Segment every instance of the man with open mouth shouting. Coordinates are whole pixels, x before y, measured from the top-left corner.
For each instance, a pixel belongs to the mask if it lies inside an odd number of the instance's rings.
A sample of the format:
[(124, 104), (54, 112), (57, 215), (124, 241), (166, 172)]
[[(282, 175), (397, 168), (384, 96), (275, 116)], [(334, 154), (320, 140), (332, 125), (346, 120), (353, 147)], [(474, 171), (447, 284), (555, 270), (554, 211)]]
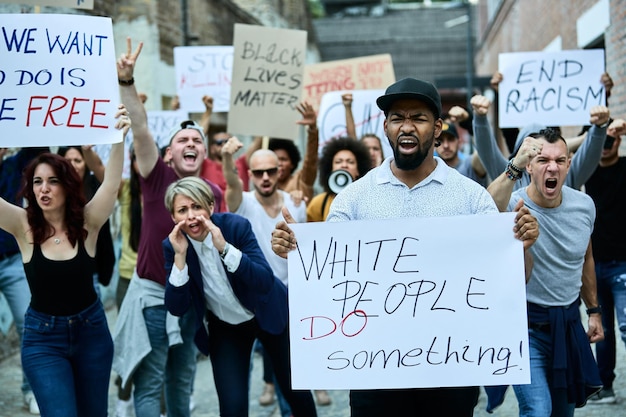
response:
[[(599, 390), (602, 385), (590, 345), (604, 338), (597, 295), (591, 239), (596, 212), (591, 196), (564, 185), (572, 161), (565, 139), (549, 127), (525, 138), (518, 153), (509, 163), (505, 171), (488, 188), (501, 211), (510, 210), (522, 200), (536, 218), (542, 231), (530, 250), (534, 262), (527, 288), (531, 384), (514, 386), (519, 405), (520, 416), (574, 416), (574, 408), (584, 406), (588, 398)], [(585, 303), (589, 318), (587, 331), (583, 328), (579, 310), (581, 297)], [(512, 193), (515, 184), (522, 176), (524, 170), (530, 175), (530, 184)]]

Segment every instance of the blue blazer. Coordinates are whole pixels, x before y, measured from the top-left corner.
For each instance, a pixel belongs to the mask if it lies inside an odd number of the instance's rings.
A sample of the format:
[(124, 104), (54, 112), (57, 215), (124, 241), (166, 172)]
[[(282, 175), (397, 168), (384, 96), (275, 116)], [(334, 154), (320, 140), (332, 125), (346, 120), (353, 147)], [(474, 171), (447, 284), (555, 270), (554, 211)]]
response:
[[(210, 217), (214, 224), (219, 227), (226, 241), (242, 252), (241, 262), (237, 270), (233, 273), (224, 268), (231, 286), (240, 303), (255, 315), (255, 319), (261, 329), (271, 334), (280, 334), (285, 330), (288, 320), (288, 307), (287, 288), (274, 274), (258, 244), (249, 221), (240, 215), (229, 213), (215, 213)], [(168, 237), (162, 242), (164, 253), (166, 274), (165, 305), (169, 312), (176, 316), (183, 316), (192, 305), (195, 309), (196, 323), (196, 333), (194, 339), (197, 347), (203, 354), (208, 355), (209, 336), (203, 322), (207, 310), (204, 297), (203, 283), (198, 255), (190, 243), (186, 257), (190, 280), (182, 286), (176, 287), (169, 283), (169, 276), (174, 263), (174, 251)]]

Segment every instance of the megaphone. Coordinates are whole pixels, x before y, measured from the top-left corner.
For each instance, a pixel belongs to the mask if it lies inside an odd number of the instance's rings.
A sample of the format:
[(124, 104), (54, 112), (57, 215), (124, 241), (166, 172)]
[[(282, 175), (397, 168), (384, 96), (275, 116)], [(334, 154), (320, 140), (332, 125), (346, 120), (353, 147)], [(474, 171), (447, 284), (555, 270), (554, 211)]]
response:
[(330, 175), (328, 179), (328, 187), (333, 193), (337, 194), (346, 187), (353, 182), (352, 175), (347, 171), (342, 169), (338, 169), (340, 170), (333, 171)]

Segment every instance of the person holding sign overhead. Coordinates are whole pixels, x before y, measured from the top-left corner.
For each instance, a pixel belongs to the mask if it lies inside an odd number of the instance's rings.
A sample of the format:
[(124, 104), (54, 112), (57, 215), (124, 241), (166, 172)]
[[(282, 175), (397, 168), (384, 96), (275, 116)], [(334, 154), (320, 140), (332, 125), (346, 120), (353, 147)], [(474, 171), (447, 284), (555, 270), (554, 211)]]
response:
[[(498, 210), (486, 189), (448, 166), (439, 158), (433, 155), (435, 142), (441, 133), (442, 128), (440, 95), (432, 83), (412, 78), (406, 78), (396, 82), (387, 88), (384, 95), (377, 98), (377, 105), (385, 113), (384, 128), (393, 152), (383, 163), (341, 191), (333, 201), (327, 221), (332, 222), (355, 220), (447, 216), (494, 213)], [(391, 415), (414, 416), (472, 416), (479, 397), (479, 387), (466, 387), (354, 390), (350, 392), (351, 417), (375, 417)], [(536, 219), (529, 214), (528, 208), (518, 205), (513, 234), (523, 242), (527, 274), (532, 262), (528, 250), (539, 234)], [(285, 209), (283, 213), (287, 221), (278, 223), (272, 234), (272, 250), (283, 258), (296, 247), (295, 235), (286, 222), (294, 222), (289, 213)]]
[[(26, 209), (0, 198), (0, 228), (14, 236), (17, 241), (31, 293), (31, 301), (25, 316), (21, 350), (22, 366), (34, 393), (42, 415), (50, 417), (84, 416), (107, 417), (108, 391), (113, 353), (113, 345), (104, 309), (93, 285), (93, 275), (95, 268), (96, 243), (99, 231), (113, 211), (122, 175), (124, 144), (123, 140), (113, 145), (102, 184), (88, 203), (82, 193), (75, 193), (81, 186), (81, 180), (69, 161), (54, 153), (41, 153), (33, 159), (24, 171), (21, 195), (26, 202)], [(120, 105), (116, 114), (116, 127), (126, 134), (131, 123), (124, 105)]]
[[(521, 128), (517, 136), (512, 154), (507, 159), (500, 150), (488, 121), (487, 116), (491, 103), (489, 99), (481, 95), (475, 95), (470, 101), (474, 114), (474, 134), (476, 149), (485, 168), (490, 178), (497, 178), (506, 168), (510, 158), (515, 157), (525, 137), (532, 133), (536, 133), (547, 126), (535, 123), (530, 123)], [(589, 130), (585, 139), (572, 158), (566, 181), (567, 186), (578, 189), (588, 180), (595, 170), (600, 159), (610, 115), (609, 109), (605, 106), (598, 105), (590, 108), (589, 122), (592, 126)], [(514, 185), (515, 189), (528, 185), (531, 177), (523, 171), (520, 181), (516, 181)], [(603, 78), (605, 85), (608, 81)]]
[[(194, 330), (194, 318), (192, 312), (178, 319), (168, 314), (164, 302), (166, 278), (161, 242), (171, 233), (171, 216), (163, 204), (163, 198), (168, 185), (182, 177), (199, 176), (206, 153), (204, 135), (201, 126), (189, 119), (171, 129), (169, 145), (165, 153), (171, 158), (169, 166), (160, 158), (158, 149), (148, 128), (146, 111), (138, 96), (133, 77), (135, 65), (143, 47), (141, 42), (134, 51), (129, 37), (126, 52), (118, 59), (117, 70), (122, 98), (134, 116), (133, 135), (137, 167), (139, 171), (144, 210), (137, 259), (137, 265), (120, 309), (114, 333), (115, 349), (114, 369), (122, 378), (123, 386), (133, 376), (135, 417), (152, 417), (160, 415), (162, 386), (165, 386), (165, 396), (168, 415), (188, 417), (193, 377), (196, 366), (196, 352), (193, 342)], [(207, 182), (214, 194), (217, 210), (222, 206), (221, 191), (215, 184)]]

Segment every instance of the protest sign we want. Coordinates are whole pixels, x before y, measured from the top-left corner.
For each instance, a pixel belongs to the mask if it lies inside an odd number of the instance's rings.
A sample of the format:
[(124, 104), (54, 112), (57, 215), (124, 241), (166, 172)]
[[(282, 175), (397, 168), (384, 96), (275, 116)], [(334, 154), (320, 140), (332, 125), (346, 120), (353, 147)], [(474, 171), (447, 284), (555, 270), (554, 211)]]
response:
[(1, 16), (0, 54), (3, 58), (0, 67), (0, 128), (3, 132), (0, 147), (17, 147), (111, 143), (122, 141), (121, 132), (115, 129), (115, 113), (120, 102), (115, 63), (115, 53), (111, 18), (89, 16), (42, 14), (13, 14)]

